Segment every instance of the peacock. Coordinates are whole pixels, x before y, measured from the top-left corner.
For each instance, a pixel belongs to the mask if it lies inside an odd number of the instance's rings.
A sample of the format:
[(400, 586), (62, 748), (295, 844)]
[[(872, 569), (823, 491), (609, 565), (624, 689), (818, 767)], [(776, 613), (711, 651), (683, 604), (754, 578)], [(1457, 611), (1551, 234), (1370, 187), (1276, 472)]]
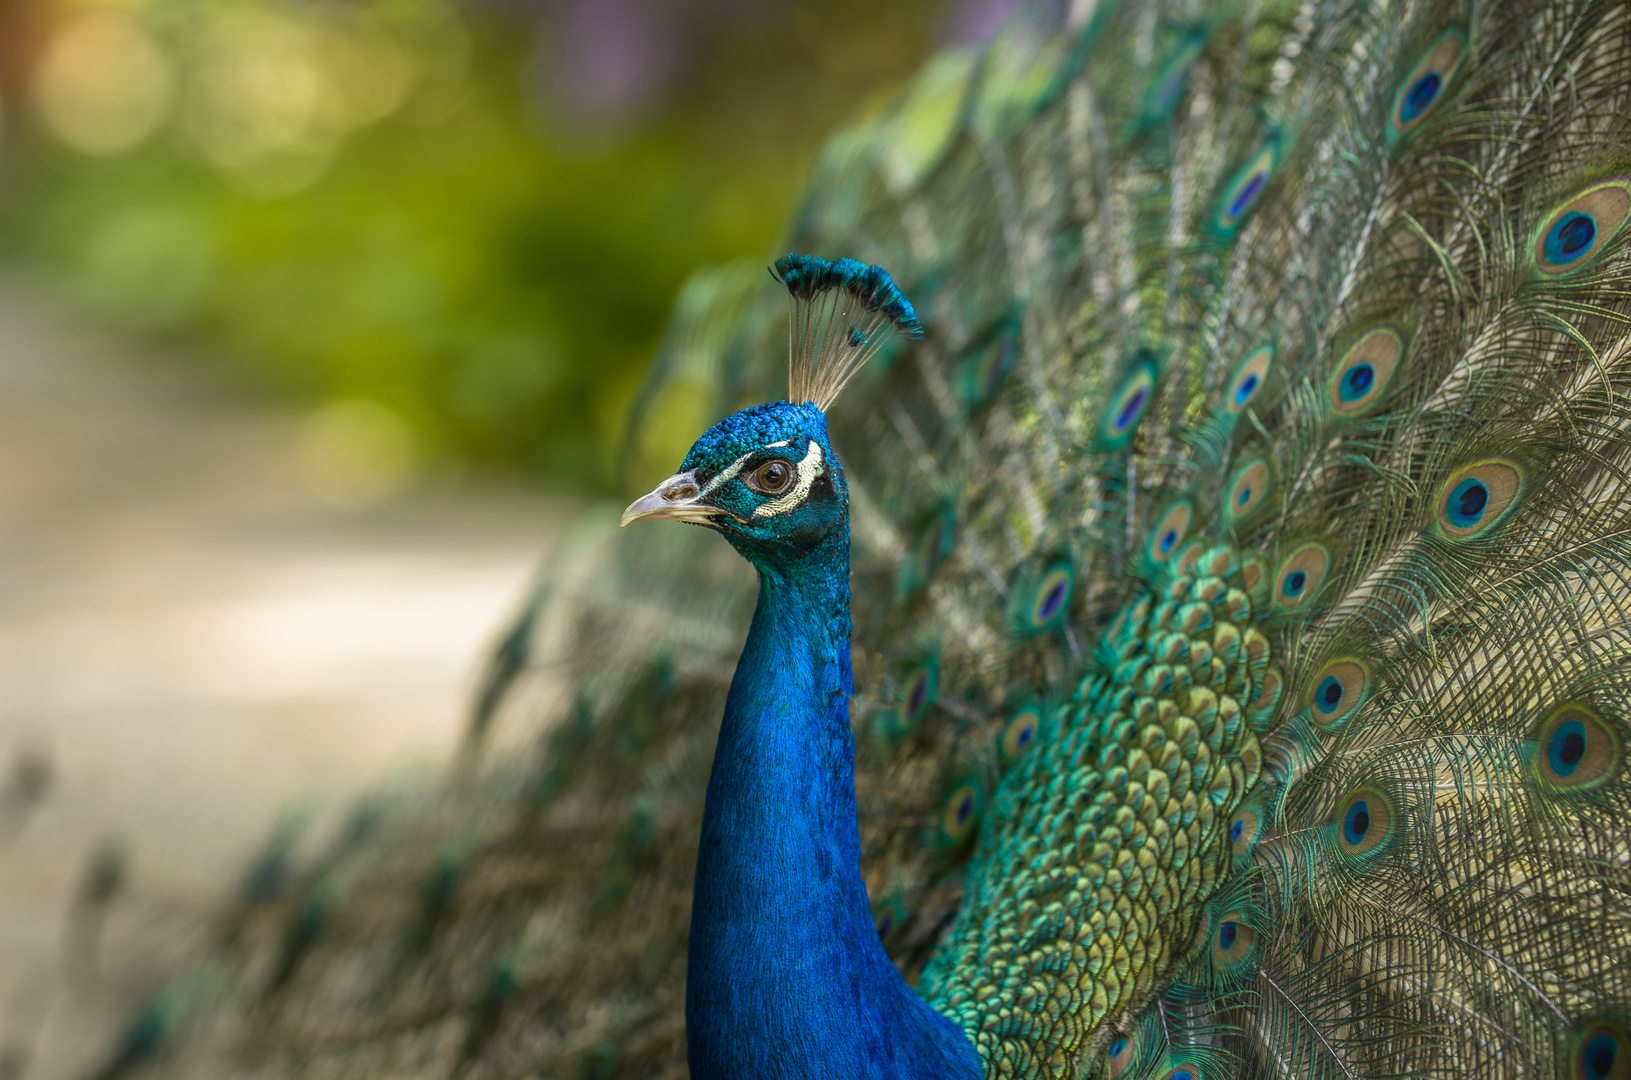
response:
[(686, 287), (618, 450), (628, 473), (667, 478), (621, 513), (593, 511), (564, 545), (492, 655), (461, 765), (443, 786), (378, 796), (332, 837), (281, 844), (200, 935), (197, 910), (175, 913), (146, 939), (175, 945), (101, 1074), (183, 1076), (1160, 1078), (1631, 1077), (1631, 232), (1631, 6), (1607, 0), (1088, 0), (1018, 10), (988, 43), (942, 51), (887, 108), (832, 136), (769, 279), (760, 261), (701, 270)]

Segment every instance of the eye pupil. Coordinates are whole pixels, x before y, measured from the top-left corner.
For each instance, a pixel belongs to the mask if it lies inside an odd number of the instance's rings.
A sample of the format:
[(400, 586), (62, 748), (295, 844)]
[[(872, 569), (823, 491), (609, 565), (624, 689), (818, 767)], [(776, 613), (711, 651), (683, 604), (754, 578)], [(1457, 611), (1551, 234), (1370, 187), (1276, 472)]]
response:
[(792, 473), (787, 463), (782, 461), (772, 461), (761, 467), (758, 472), (756, 478), (758, 486), (767, 493), (773, 494), (778, 493), (787, 487), (791, 481)]

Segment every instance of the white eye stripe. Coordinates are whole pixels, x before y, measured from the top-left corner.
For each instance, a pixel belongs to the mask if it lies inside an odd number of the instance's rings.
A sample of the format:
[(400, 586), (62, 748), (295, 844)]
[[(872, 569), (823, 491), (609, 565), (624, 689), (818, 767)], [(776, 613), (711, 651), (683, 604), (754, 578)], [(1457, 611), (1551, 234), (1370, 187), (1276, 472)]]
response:
[(769, 517), (792, 508), (806, 499), (815, 480), (824, 473), (824, 460), (820, 445), (812, 440), (806, 455), (797, 465), (798, 480), (793, 489), (780, 498), (757, 507), (754, 512), (757, 517)]
[(698, 495), (697, 499), (704, 499), (721, 485), (736, 477), (749, 459), (759, 451), (755, 451), (741, 456), (719, 473), (704, 486)]

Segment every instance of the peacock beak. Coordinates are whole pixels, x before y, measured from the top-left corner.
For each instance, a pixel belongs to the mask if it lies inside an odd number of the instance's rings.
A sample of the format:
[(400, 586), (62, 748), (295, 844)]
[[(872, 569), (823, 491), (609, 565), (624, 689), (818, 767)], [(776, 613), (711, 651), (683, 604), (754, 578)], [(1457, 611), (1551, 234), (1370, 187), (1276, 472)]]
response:
[(701, 487), (696, 481), (694, 469), (673, 476), (665, 480), (650, 493), (639, 498), (629, 505), (621, 517), (620, 526), (625, 526), (633, 521), (647, 519), (668, 519), (699, 523), (706, 523), (723, 514), (722, 510), (701, 502)]

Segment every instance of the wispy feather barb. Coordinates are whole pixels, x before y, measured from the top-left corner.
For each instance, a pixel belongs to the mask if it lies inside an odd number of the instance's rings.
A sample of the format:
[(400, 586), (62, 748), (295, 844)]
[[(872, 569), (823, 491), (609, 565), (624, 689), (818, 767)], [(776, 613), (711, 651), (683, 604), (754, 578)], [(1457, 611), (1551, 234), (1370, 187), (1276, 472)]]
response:
[(921, 337), (923, 331), (910, 302), (882, 267), (850, 259), (828, 260), (791, 253), (776, 261), (771, 275), (788, 289), (791, 305), (789, 349), (789, 400), (796, 403), (809, 402), (825, 412), (849, 380), (898, 330), (914, 338)]

